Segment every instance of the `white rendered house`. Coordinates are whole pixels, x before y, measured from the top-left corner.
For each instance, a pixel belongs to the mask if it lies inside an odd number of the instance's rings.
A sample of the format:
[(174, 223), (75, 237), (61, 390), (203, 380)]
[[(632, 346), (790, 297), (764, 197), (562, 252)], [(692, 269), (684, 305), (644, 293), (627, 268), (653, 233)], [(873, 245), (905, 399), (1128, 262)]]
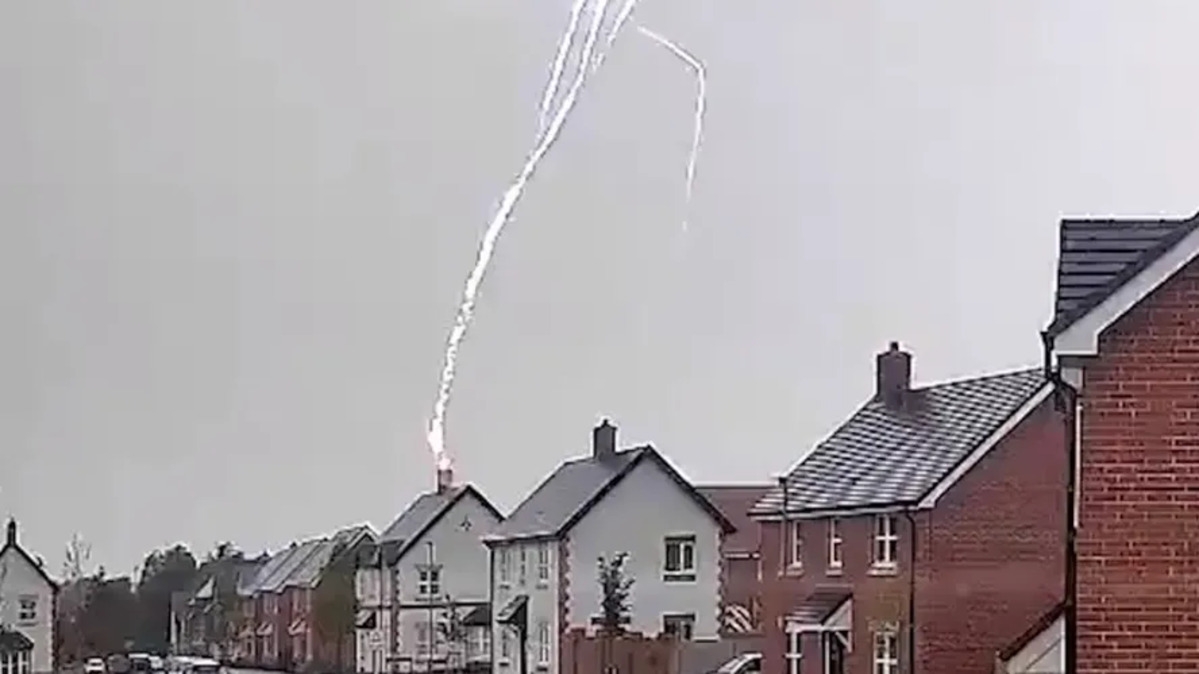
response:
[(17, 523), (11, 519), (7, 522), (5, 543), (0, 549), (0, 674), (47, 674), (55, 670), (54, 653), (54, 607), (57, 585), (45, 571), (43, 563), (32, 556), (18, 543)]

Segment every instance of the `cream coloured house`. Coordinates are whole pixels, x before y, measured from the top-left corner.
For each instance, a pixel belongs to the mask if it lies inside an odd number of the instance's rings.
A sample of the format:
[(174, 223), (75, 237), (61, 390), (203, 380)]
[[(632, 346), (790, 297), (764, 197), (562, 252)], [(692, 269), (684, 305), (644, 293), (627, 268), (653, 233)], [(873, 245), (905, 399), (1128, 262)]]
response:
[(5, 542), (0, 551), (0, 674), (45, 674), (55, 670), (53, 650), (53, 613), (57, 585), (47, 574), (41, 561), (33, 557), (19, 544), (17, 523), (11, 519), (7, 522)]

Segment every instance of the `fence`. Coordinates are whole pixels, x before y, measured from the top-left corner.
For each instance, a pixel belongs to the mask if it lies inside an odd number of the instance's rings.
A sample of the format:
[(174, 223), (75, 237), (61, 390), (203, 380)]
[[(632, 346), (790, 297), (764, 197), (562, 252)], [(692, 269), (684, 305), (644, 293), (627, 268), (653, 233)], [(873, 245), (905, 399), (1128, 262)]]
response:
[(712, 671), (736, 655), (747, 652), (760, 652), (760, 638), (751, 637), (710, 641), (681, 641), (671, 636), (647, 637), (639, 633), (626, 633), (619, 635), (589, 635), (582, 629), (571, 629), (563, 636), (560, 653), (561, 661), (560, 674), (704, 674)]

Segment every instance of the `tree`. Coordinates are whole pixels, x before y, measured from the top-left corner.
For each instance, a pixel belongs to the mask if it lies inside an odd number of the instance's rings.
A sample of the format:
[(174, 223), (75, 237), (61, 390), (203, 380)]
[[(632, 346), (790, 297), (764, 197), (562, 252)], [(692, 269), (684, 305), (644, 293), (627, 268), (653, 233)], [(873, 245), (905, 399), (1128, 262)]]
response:
[(337, 670), (343, 668), (343, 646), (347, 636), (352, 636), (354, 632), (357, 607), (357, 600), (355, 592), (355, 568), (352, 555), (344, 555), (345, 547), (338, 547), (331, 556), (332, 562), (326, 568), (314, 590), (312, 619), (314, 631), (321, 643), (334, 643)]
[(461, 663), (465, 665), (465, 655), (468, 632), (462, 621), (457, 602), (451, 597), (447, 595), (446, 600), (446, 619), (438, 624), (438, 629), (447, 646), (448, 653), (459, 658)]
[(601, 592), (601, 614), (599, 623), (602, 630), (609, 635), (616, 635), (622, 633), (630, 619), (630, 602), (632, 588), (634, 581), (626, 572), (625, 565), (629, 554), (623, 552), (613, 555), (609, 560), (601, 556), (598, 561), (598, 576)]
[(85, 586), (82, 591), (88, 596), (80, 621), (80, 628), (85, 650), (90, 653), (113, 653), (127, 651), (134, 643), (138, 626), (138, 601), (133, 589), (133, 584), (129, 577), (106, 578), (102, 569), (94, 575), (77, 581)]
[(152, 551), (145, 559), (137, 586), (137, 602), (139, 607), (140, 621), (137, 637), (138, 646), (151, 652), (167, 652), (170, 641), (170, 626), (172, 607), (172, 594), (194, 590), (197, 572), (196, 559), (186, 546), (178, 544), (168, 549)]

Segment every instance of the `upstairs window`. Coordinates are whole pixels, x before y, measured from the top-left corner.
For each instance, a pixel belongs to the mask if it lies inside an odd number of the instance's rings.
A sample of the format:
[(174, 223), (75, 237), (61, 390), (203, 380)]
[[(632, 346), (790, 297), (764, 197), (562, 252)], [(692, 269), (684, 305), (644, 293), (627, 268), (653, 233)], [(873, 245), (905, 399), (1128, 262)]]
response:
[(37, 609), (38, 599), (36, 595), (28, 595), (19, 597), (18, 614), (18, 622), (23, 623), (29, 623), (36, 622), (37, 618)]
[(537, 554), (537, 578), (539, 583), (548, 583), (549, 577), (549, 548), (548, 543), (543, 542), (538, 545)]
[(879, 515), (875, 517), (874, 530), (874, 539), (873, 562), (874, 567), (889, 569), (895, 567), (897, 562), (898, 535), (897, 530), (897, 518), (893, 515)]
[(800, 569), (803, 565), (803, 528), (800, 521), (797, 520), (790, 523), (789, 529), (788, 566), (794, 569)]
[(827, 566), (830, 571), (839, 571), (843, 568), (842, 553), (842, 540), (840, 530), (839, 520), (835, 518), (828, 520), (828, 561)]
[(499, 559), (498, 563), (499, 569), (499, 580), (501, 584), (509, 584), (511, 581), (511, 549), (504, 547), (499, 550)]
[(664, 539), (664, 580), (676, 582), (692, 582), (696, 580), (696, 538), (693, 534), (684, 536), (669, 536)]
[(430, 599), (435, 597), (441, 594), (441, 569), (437, 566), (424, 566), (418, 569), (418, 595), (423, 598)]

